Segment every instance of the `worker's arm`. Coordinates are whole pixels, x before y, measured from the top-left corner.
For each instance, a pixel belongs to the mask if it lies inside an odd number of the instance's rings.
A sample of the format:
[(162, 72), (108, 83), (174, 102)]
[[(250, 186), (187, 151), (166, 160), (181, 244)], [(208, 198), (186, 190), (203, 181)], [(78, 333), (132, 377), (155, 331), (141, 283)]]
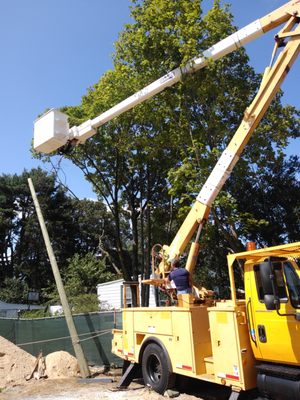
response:
[(171, 281), (169, 278), (169, 274), (168, 276), (164, 278), (164, 282), (165, 284), (169, 284)]
[(172, 274), (171, 276), (172, 270), (164, 279), (164, 281), (166, 285), (170, 285), (170, 284), (173, 279), (172, 278)]

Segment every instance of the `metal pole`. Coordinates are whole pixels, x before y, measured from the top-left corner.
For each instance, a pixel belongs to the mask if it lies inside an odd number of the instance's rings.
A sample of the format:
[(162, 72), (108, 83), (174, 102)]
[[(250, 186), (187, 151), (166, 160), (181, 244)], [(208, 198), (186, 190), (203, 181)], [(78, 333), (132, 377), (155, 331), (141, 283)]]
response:
[(41, 210), (31, 178), (28, 178), (28, 181), (31, 193), (34, 203), (39, 222), (43, 236), (47, 251), (47, 252), (54, 276), (60, 299), (64, 313), (71, 339), (74, 350), (79, 366), (82, 378), (86, 378), (90, 376), (90, 371), (81, 346), (69, 305), (61, 277), (56, 260), (45, 223)]

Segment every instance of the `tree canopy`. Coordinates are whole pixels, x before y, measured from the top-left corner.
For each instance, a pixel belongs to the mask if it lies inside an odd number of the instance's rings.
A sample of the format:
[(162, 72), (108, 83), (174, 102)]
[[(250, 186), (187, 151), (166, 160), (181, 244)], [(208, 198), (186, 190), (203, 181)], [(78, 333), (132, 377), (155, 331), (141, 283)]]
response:
[[(114, 265), (115, 251), (112, 250), (111, 239), (111, 218), (102, 203), (85, 200), (75, 200), (69, 197), (62, 186), (56, 184), (54, 175), (48, 174), (40, 169), (36, 169), (29, 171), (25, 171), (20, 175), (1, 175), (0, 180), (0, 272), (1, 279), (0, 286), (0, 297), (2, 301), (19, 302), (27, 302), (28, 292), (32, 290), (40, 292), (42, 301), (48, 301), (49, 293), (53, 290), (54, 280), (47, 255), (27, 181), (28, 176), (32, 178), (46, 222), (59, 267), (66, 283), (75, 291), (74, 286), (76, 281), (86, 293), (96, 293), (96, 284), (106, 281), (119, 274)], [(76, 275), (79, 264), (83, 271), (90, 267), (90, 276), (88, 281)], [(75, 265), (71, 275), (70, 265)], [(92, 272), (97, 264), (99, 270)], [(102, 256), (99, 262), (98, 257), (102, 251)]]
[[(169, 243), (203, 183), (239, 124), (244, 110), (254, 96), (261, 78), (252, 68), (245, 50), (241, 49), (215, 62), (210, 62), (208, 67), (186, 78), (176, 86), (167, 90), (99, 128), (97, 134), (81, 146), (76, 147), (66, 156), (83, 171), (101, 201), (105, 202), (111, 216), (111, 246), (116, 249), (115, 262), (126, 280), (136, 280), (139, 273), (146, 278), (151, 272), (150, 250), (155, 243)], [(291, 138), (299, 137), (299, 111), (291, 106), (283, 106), (280, 92), (266, 114), (224, 189), (216, 200), (203, 239), (203, 251), (199, 261), (201, 265), (199, 279), (224, 285), (225, 255), (230, 250), (236, 251), (243, 248), (247, 240), (256, 240), (261, 246), (298, 239), (299, 235), (299, 157), (285, 157), (285, 149)], [(184, 65), (190, 59), (234, 31), (233, 18), (227, 5), (223, 8), (217, 0), (208, 14), (202, 15), (202, 0), (132, 0), (131, 14), (133, 22), (125, 26), (116, 43), (113, 69), (104, 74), (97, 83), (89, 88), (80, 105), (63, 109), (70, 117), (71, 124), (79, 124), (98, 115), (177, 66)]]

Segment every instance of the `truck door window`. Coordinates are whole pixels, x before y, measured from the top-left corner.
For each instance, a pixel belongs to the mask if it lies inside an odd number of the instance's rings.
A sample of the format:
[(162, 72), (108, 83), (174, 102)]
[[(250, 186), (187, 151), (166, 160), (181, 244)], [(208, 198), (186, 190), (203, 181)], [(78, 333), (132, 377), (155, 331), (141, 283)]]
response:
[(291, 303), (294, 308), (300, 308), (300, 280), (291, 263), (289, 262), (284, 262), (284, 272), (287, 284), (289, 294)]
[(283, 273), (282, 262), (277, 262), (273, 263), (273, 265), (274, 270), (278, 289), (278, 295), (280, 299), (281, 302), (286, 302), (288, 301), (288, 297)]
[[(273, 265), (274, 270), (278, 289), (278, 295), (281, 303), (282, 302), (287, 302), (288, 300), (286, 289), (281, 262), (277, 262), (273, 263)], [(261, 302), (264, 302), (264, 295), (265, 295), (262, 284), (261, 279), (260, 272), (260, 268), (261, 266), (259, 264), (254, 266), (254, 270), (257, 289), (258, 297)]]

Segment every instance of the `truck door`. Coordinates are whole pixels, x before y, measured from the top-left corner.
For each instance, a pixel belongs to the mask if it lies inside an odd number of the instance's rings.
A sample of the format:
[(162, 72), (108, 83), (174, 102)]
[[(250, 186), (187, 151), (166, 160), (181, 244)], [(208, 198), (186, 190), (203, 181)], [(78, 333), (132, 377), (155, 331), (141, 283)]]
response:
[(264, 268), (264, 263), (254, 265), (253, 270), (254, 271), (252, 284), (251, 297), (251, 308), (254, 325), (256, 344), (259, 356), (262, 360), (287, 363), (299, 363), (300, 359), (300, 322), (295, 320), (295, 313), (300, 307), (300, 281), (298, 273), (299, 271), (297, 264), (291, 261), (278, 259), (272, 262), (278, 288), (278, 292), (280, 303), (280, 309), (279, 313), (275, 310), (267, 310), (264, 301), (264, 290), (261, 279), (261, 269)]

